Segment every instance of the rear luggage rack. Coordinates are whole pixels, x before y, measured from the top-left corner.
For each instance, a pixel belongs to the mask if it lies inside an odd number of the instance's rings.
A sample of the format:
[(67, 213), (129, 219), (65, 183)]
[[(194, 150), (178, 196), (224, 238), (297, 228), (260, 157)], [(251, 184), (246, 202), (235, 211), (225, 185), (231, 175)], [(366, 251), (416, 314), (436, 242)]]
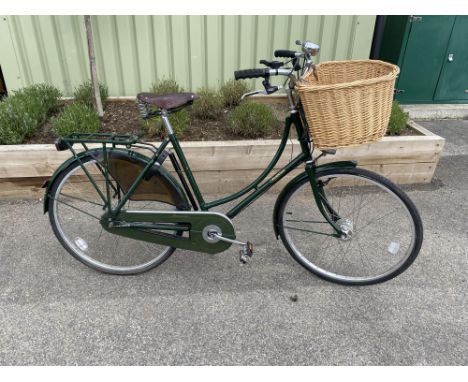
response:
[[(113, 147), (120, 145), (129, 147), (140, 143), (139, 140), (141, 138), (137, 135), (120, 135), (112, 133), (73, 133), (67, 136), (59, 138), (54, 142), (56, 147), (57, 151), (63, 151), (69, 149), (76, 143), (80, 143), (86, 151), (88, 149), (86, 144), (95, 143), (102, 144), (103, 146), (110, 145)], [(140, 144), (151, 146), (153, 145), (141, 143)]]
[[(129, 135), (122, 135), (111, 133), (73, 133), (65, 137), (56, 139), (55, 146), (58, 151), (70, 150), (75, 157), (77, 155), (72, 146), (76, 143), (81, 144), (84, 150), (89, 150), (87, 144), (101, 144), (103, 152), (114, 149), (117, 146), (124, 146), (128, 149), (132, 148), (137, 149), (150, 150), (153, 154), (159, 151), (159, 148), (152, 143), (140, 141), (140, 136), (135, 134)], [(167, 138), (160, 143), (162, 144), (162, 151), (169, 141)]]
[(137, 142), (141, 138), (137, 135), (120, 135), (112, 133), (73, 133), (68, 136), (60, 139), (72, 144), (75, 143), (103, 143), (110, 144), (127, 145), (131, 145)]

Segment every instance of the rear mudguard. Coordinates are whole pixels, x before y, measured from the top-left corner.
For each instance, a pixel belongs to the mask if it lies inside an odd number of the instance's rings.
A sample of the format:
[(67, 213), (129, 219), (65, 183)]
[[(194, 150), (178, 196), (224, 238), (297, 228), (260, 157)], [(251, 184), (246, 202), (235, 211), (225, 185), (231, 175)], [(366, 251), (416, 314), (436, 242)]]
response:
[[(162, 166), (155, 167), (152, 171), (152, 175), (160, 178), (170, 192), (173, 192), (177, 197), (178, 202), (176, 207), (181, 210), (190, 210), (190, 206), (184, 191), (175, 178)], [(43, 185), (46, 189), (44, 199), (44, 213), (48, 212), (49, 193), (53, 184), (60, 174), (67, 170), (70, 165), (74, 163), (77, 159), (73, 156), (63, 163)], [(113, 155), (113, 154), (125, 157), (132, 161), (140, 162), (143, 166), (151, 159), (146, 156), (131, 150), (120, 149), (116, 149), (108, 150), (109, 155)], [(102, 148), (97, 148), (81, 152), (77, 156), (78, 158), (83, 159), (88, 156), (95, 158), (98, 158), (102, 156)]]
[[(279, 214), (279, 207), (282, 203), (285, 197), (294, 186), (309, 176), (305, 171), (298, 175), (289, 182), (284, 188), (279, 195), (277, 199), (274, 207), (273, 216), (273, 226), (275, 235), (278, 240), (279, 237), (278, 222), (280, 217)], [(318, 173), (327, 170), (333, 169), (354, 168), (358, 165), (356, 161), (339, 161), (335, 162), (323, 164), (316, 167), (316, 172)]]

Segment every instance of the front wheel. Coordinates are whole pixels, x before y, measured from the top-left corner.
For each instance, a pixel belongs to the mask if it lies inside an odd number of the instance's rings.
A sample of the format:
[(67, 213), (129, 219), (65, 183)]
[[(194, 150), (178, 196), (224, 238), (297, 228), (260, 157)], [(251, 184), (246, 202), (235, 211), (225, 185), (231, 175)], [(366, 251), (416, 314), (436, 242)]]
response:
[(401, 189), (384, 177), (369, 171), (357, 168), (350, 169), (317, 170), (317, 182), (323, 187), (322, 198), (328, 202), (330, 217), (348, 234), (336, 238), (334, 230), (317, 208), (308, 176), (306, 176), (293, 187), (280, 202), (277, 221), (279, 234), (285, 246), (294, 259), (311, 272), (326, 280), (347, 285), (365, 285), (383, 282), (395, 277), (409, 267), (419, 253), (423, 238), (423, 231), (421, 219), (415, 205)]

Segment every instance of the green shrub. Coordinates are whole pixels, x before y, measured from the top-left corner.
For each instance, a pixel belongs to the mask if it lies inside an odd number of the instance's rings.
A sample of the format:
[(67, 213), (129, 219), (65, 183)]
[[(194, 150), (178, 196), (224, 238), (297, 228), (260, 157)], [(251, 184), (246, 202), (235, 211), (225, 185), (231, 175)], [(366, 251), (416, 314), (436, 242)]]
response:
[(231, 108), (240, 104), (242, 95), (250, 90), (246, 82), (244, 81), (230, 80), (224, 84), (220, 89), (220, 93), (225, 107)]
[(94, 133), (99, 131), (100, 125), (100, 121), (98, 116), (94, 109), (93, 109), (88, 106), (78, 102), (66, 106), (60, 114), (52, 120), (52, 130), (59, 136), (67, 136), (75, 132), (88, 133)]
[(179, 93), (184, 91), (184, 90), (175, 80), (171, 79), (167, 79), (163, 78), (163, 79), (158, 80), (153, 84), (151, 88), (151, 92), (160, 95), (171, 93)]
[(209, 120), (214, 120), (219, 117), (223, 110), (223, 101), (218, 91), (208, 88), (202, 88), (197, 91), (198, 99), (194, 101), (192, 109), (193, 111), (193, 115), (201, 119)]
[[(184, 133), (188, 127), (190, 118), (187, 110), (183, 109), (173, 114), (169, 114), (169, 120), (174, 131), (176, 135), (180, 135)], [(156, 135), (160, 137), (164, 136), (165, 130), (162, 121), (160, 117), (157, 117), (150, 120), (143, 121), (143, 127), (149, 135)]]
[(390, 118), (388, 127), (387, 132), (390, 135), (399, 135), (403, 131), (406, 126), (408, 118), (408, 114), (403, 111), (403, 110), (397, 101), (393, 101), (392, 106)]
[[(86, 105), (93, 108), (94, 103), (93, 98), (94, 100), (94, 90), (91, 81), (87, 81), (76, 87), (73, 94), (76, 101)], [(104, 104), (108, 97), (108, 88), (105, 84), (99, 83), (99, 89), (102, 103)]]
[(231, 111), (228, 117), (227, 126), (233, 133), (238, 134), (242, 136), (251, 138), (260, 137), (271, 134), (278, 122), (269, 106), (249, 101), (241, 103), (238, 107)]
[(37, 85), (32, 85), (19, 90), (13, 93), (15, 98), (21, 98), (21, 102), (23, 102), (30, 105), (34, 104), (36, 109), (42, 108), (43, 112), (42, 117), (42, 122), (44, 122), (50, 114), (58, 109), (60, 101), (61, 93), (58, 89), (53, 86), (46, 84), (35, 84)]
[(44, 123), (49, 115), (54, 111), (58, 109), (59, 101), (61, 94), (59, 90), (52, 86), (44, 84), (37, 84), (22, 89), (12, 93), (10, 96), (5, 98), (0, 104), (0, 144), (17, 144), (22, 143), (24, 139), (34, 134), (39, 127)]
[(25, 137), (31, 134), (35, 129), (38, 123), (38, 116), (43, 114), (38, 109), (29, 107), (23, 103), (13, 98), (15, 96), (10, 96), (0, 103), (0, 144), (18, 144), (22, 143)]

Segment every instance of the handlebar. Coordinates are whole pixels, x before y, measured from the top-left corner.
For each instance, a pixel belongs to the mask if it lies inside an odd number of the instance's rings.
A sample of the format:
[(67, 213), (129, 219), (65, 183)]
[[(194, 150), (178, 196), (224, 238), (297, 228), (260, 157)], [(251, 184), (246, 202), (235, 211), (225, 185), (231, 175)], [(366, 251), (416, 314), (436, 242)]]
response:
[(259, 68), (255, 69), (252, 69), (238, 70), (234, 72), (235, 80), (250, 78), (258, 78), (263, 77), (263, 78), (270, 75), (270, 69), (266, 68)]
[[(312, 57), (316, 55), (320, 51), (320, 46), (309, 41), (302, 42), (296, 39), (296, 44), (301, 46), (302, 52), (297, 52), (292, 50), (280, 49), (274, 51), (274, 56), (278, 57), (288, 58), (292, 59), (286, 62), (261, 60), (260, 63), (270, 67), (268, 68), (258, 68), (254, 69), (238, 70), (234, 72), (235, 80), (251, 78), (258, 78), (262, 77), (265, 78), (265, 88), (269, 85), (268, 80), (271, 75), (281, 75), (290, 76), (294, 70), (298, 72), (298, 76), (303, 74), (311, 67), (313, 67)], [(292, 68), (279, 69), (282, 68), (280, 67), (292, 61)], [(302, 57), (303, 59), (302, 66), (299, 61)]]
[[(262, 82), (265, 90), (258, 90), (246, 93), (242, 97), (242, 99), (251, 95), (262, 93), (263, 94), (271, 94), (279, 90), (283, 86), (273, 85), (270, 82), (270, 76), (282, 75), (289, 78), (289, 84), (286, 91), (288, 98), (291, 110), (295, 107), (291, 92), (294, 88), (297, 79), (309, 70), (314, 68), (312, 57), (318, 53), (320, 48), (317, 44), (307, 41), (303, 43), (298, 40), (295, 43), (302, 46), (302, 53), (291, 50), (279, 49), (274, 51), (274, 56), (277, 57), (289, 58), (285, 62), (261, 60), (259, 64), (264, 64), (268, 68), (259, 68), (240, 70), (234, 71), (234, 76), (236, 80), (242, 79), (261, 78), (265, 78)], [(292, 67), (282, 68), (282, 65), (292, 64)], [(292, 72), (297, 71), (297, 78)], [(299, 62), (302, 58), (302, 64)]]
[(275, 57), (294, 58), (297, 56), (301, 55), (301, 53), (295, 51), (279, 49), (274, 51), (274, 55)]
[(265, 78), (278, 75), (288, 76), (292, 73), (292, 68), (281, 68), (277, 69), (261, 68), (255, 69), (238, 70), (234, 72), (234, 76), (236, 80), (250, 78)]

